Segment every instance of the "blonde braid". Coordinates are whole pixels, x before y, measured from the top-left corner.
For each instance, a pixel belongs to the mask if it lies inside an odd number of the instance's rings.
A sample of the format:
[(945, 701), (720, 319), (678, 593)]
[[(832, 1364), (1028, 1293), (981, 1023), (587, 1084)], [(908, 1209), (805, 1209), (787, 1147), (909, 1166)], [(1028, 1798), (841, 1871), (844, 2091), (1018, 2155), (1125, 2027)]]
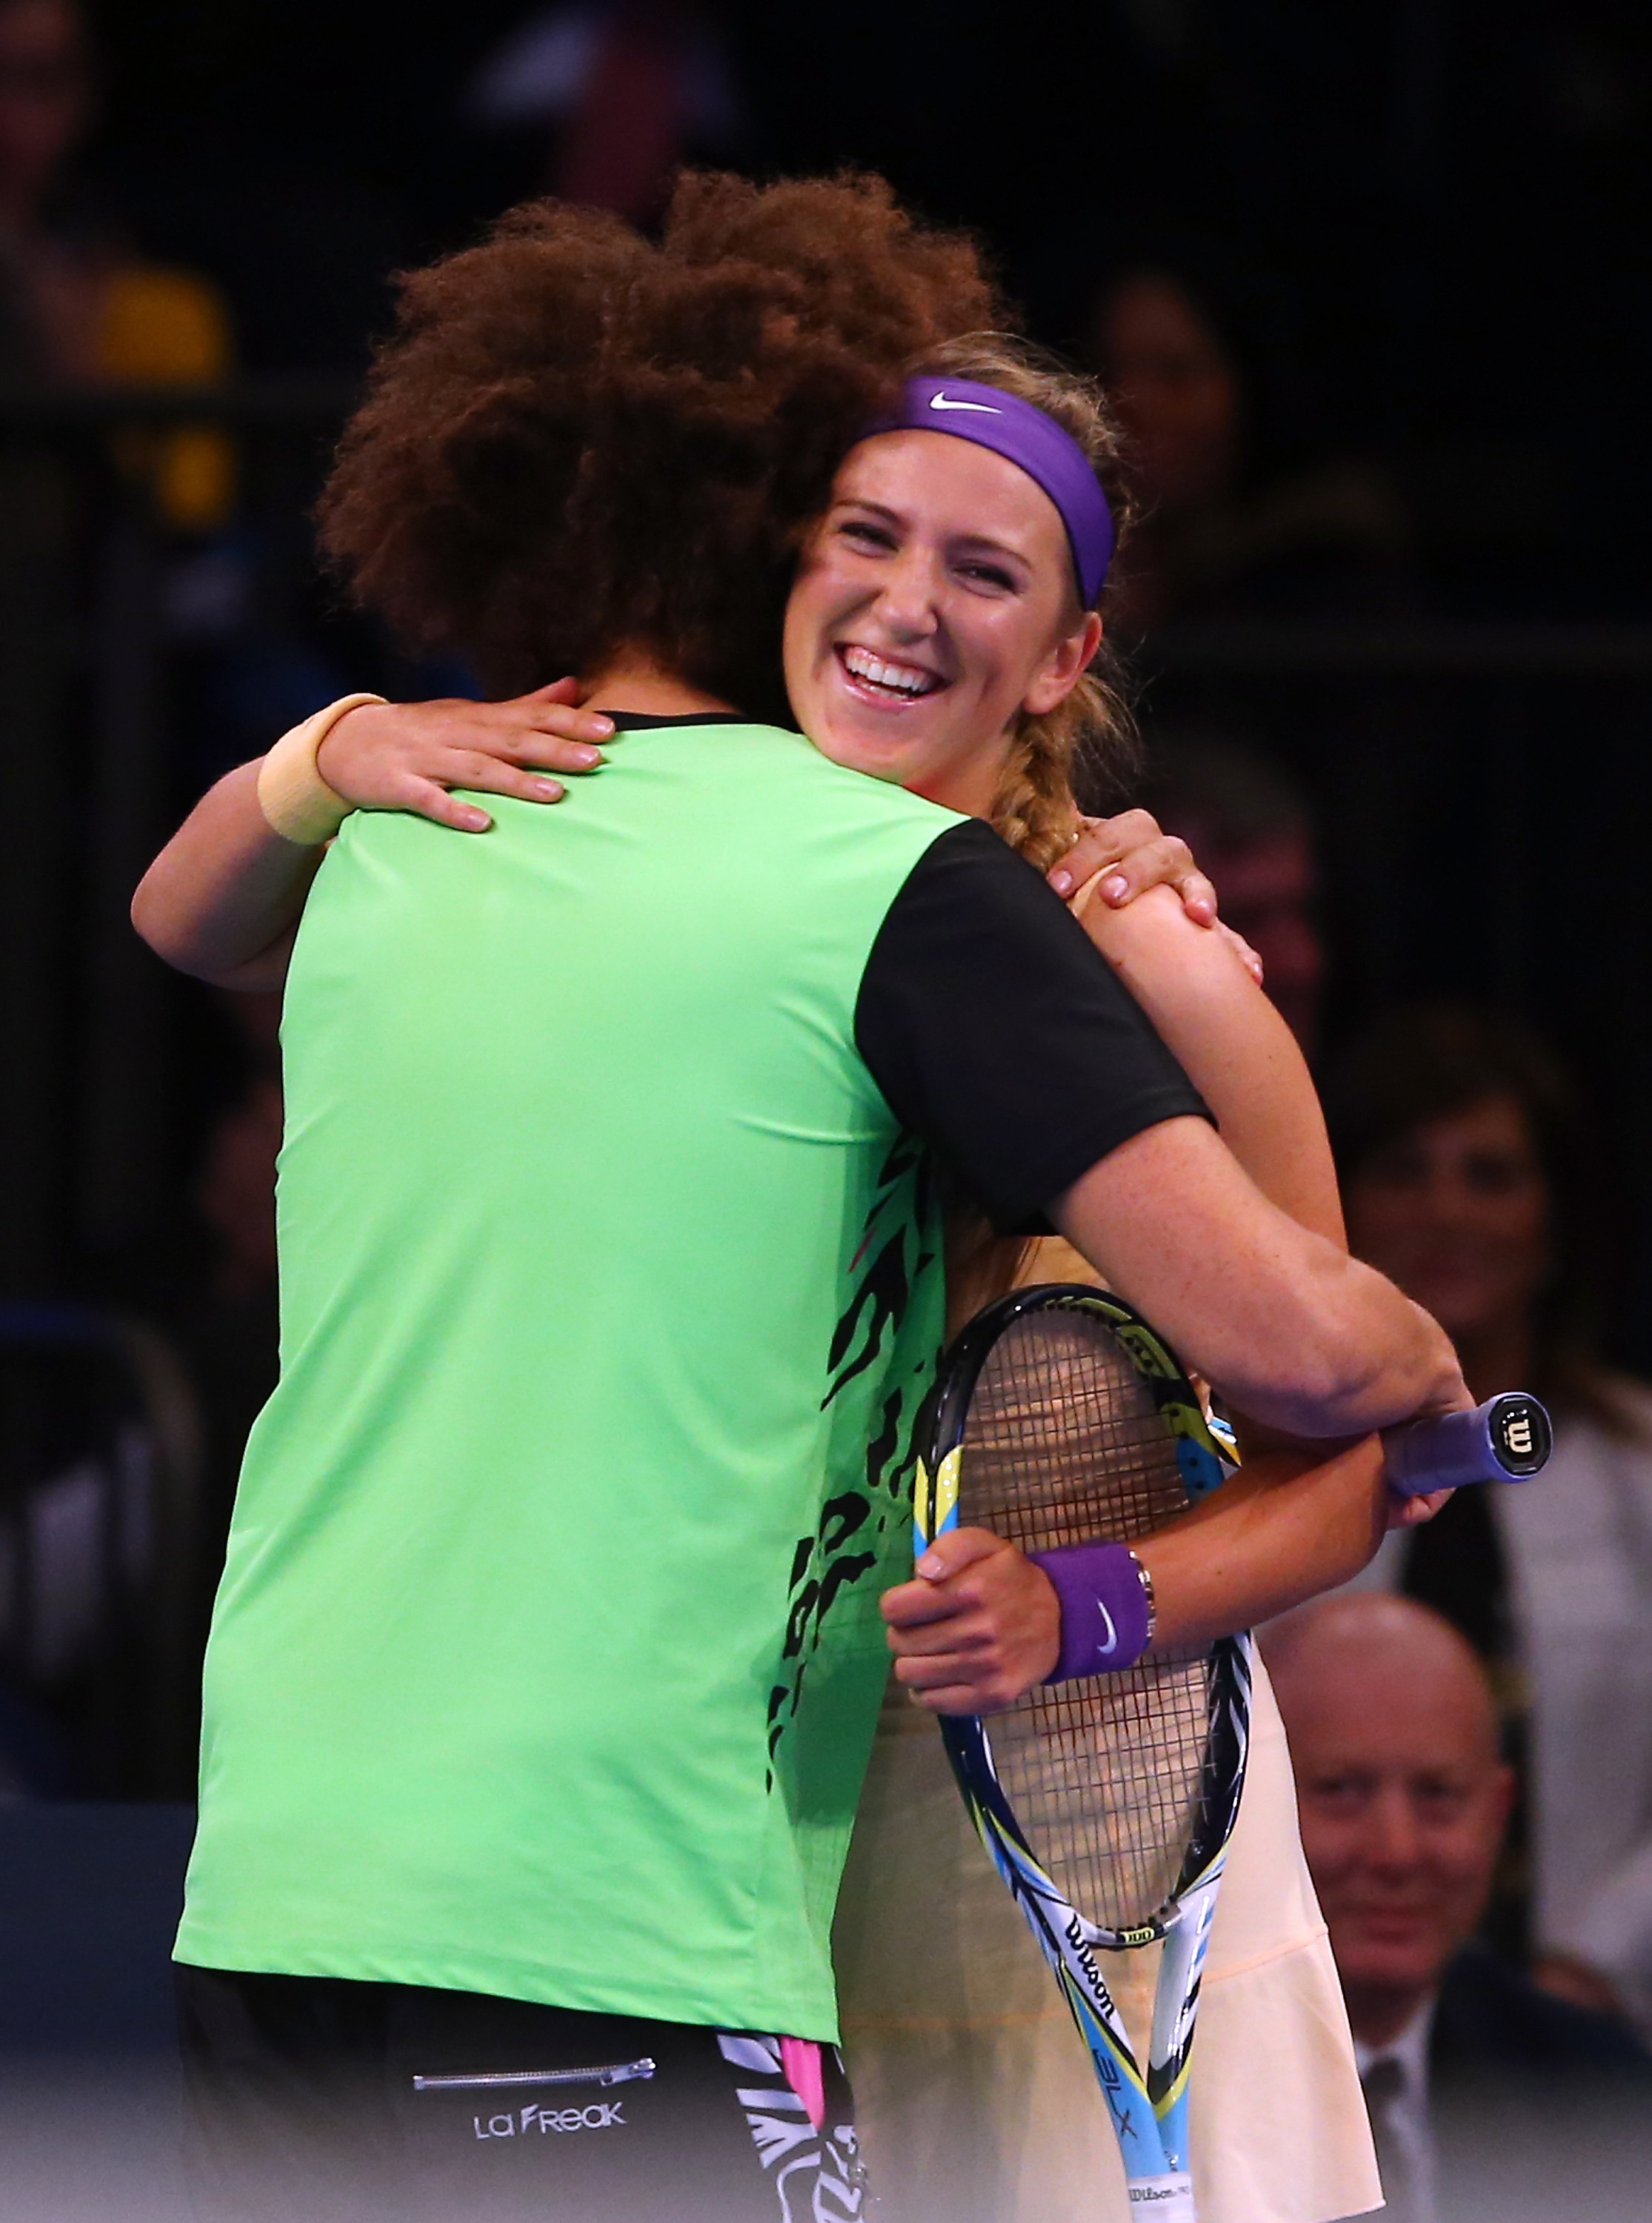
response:
[(995, 830), (1031, 865), (1046, 872), (1071, 844), (1077, 828), (1077, 816), (1064, 752), (1040, 720), (1024, 718), (1008, 759), (989, 817)]

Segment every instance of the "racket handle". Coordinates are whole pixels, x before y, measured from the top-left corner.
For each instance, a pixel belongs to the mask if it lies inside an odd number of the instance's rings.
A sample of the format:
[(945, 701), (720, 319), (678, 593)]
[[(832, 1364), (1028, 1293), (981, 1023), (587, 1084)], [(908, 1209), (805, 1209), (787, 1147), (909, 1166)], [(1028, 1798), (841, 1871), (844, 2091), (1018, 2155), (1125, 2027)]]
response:
[(1475, 1408), (1413, 1423), (1388, 1439), (1387, 1460), (1390, 1487), (1407, 1496), (1494, 1480), (1517, 1482), (1532, 1478), (1546, 1465), (1554, 1443), (1551, 1423), (1545, 1407), (1528, 1393), (1514, 1392), (1497, 1395)]

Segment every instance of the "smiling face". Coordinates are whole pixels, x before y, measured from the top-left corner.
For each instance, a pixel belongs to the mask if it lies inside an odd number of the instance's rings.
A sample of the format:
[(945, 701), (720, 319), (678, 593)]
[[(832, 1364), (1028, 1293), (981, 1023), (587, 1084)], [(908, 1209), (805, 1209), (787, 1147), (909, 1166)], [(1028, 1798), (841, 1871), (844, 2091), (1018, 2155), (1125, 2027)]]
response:
[(785, 674), (793, 710), (813, 743), (834, 761), (981, 816), (991, 809), (1019, 714), (1053, 710), (1081, 677), (1101, 641), (1100, 620), (1078, 609), (1066, 534), (1056, 507), (1032, 478), (1002, 457), (950, 434), (900, 430), (861, 442), (840, 469), (830, 507), (807, 544), (788, 608), (784, 639)]
[(1197, 508), (1220, 498), (1233, 474), (1239, 443), (1241, 406), (1235, 373), (1215, 333), (1188, 293), (1171, 278), (1146, 274), (1128, 281), (1103, 305), (1096, 335), (1121, 418), (1132, 434), (1142, 489), (1153, 509), (1161, 515)]
[(1486, 1902), (1511, 1796), (1512, 1773), (1498, 1759), (1494, 1712), (1486, 1680), (1465, 1643), (1435, 1615), (1410, 1601), (1365, 1594), (1327, 1600), (1278, 1630), (1267, 1657), (1288, 1734), (1303, 1847), (1357, 2034), (1379, 2044), (1396, 2034), (1433, 1987), (1451, 1955), (1472, 1932)]
[(1464, 1110), (1419, 1124), (1374, 1155), (1347, 1184), (1346, 1200), (1350, 1239), (1356, 1254), (1377, 1266), (1438, 1319), (1460, 1346), (1524, 1321), (1546, 1276), (1549, 1263), (1548, 1192), (1530, 1127), (1517, 1102), (1493, 1093)]

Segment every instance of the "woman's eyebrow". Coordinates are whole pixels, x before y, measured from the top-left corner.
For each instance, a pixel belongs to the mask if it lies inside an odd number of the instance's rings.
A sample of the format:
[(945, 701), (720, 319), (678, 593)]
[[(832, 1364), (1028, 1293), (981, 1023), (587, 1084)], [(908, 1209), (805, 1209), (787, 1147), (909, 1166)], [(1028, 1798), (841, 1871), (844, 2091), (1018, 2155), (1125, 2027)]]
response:
[(967, 548), (987, 551), (996, 556), (1007, 558), (1030, 570), (1033, 567), (1031, 559), (1019, 548), (989, 534), (967, 530), (955, 536), (958, 542)]
[[(1010, 560), (1030, 571), (1033, 567), (1032, 560), (1019, 548), (984, 532), (968, 528), (948, 536), (955, 544), (974, 551), (985, 551)], [(864, 496), (841, 496), (834, 505), (834, 511), (854, 511), (870, 513), (902, 530), (910, 525), (910, 517), (883, 503)]]

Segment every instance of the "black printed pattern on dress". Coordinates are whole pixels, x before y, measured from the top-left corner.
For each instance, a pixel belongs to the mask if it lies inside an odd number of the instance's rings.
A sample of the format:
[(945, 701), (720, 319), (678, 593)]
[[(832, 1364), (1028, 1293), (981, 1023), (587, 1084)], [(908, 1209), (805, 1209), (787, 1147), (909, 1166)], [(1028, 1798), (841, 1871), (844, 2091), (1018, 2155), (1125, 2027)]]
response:
[[(867, 1450), (864, 1486), (827, 1501), (817, 1534), (797, 1540), (789, 1577), (782, 1672), (769, 1693), (767, 1718), (770, 1769), (786, 1727), (796, 1713), (809, 1665), (834, 1602), (878, 1566), (891, 1521), (909, 1519), (918, 1416), (924, 1395), (933, 1377), (933, 1353), (909, 1381), (891, 1385)], [(824, 1411), (848, 1385), (893, 1350), (920, 1276), (934, 1264), (935, 1254), (922, 1244), (933, 1198), (931, 1162), (921, 1143), (902, 1137), (886, 1156), (850, 1269), (855, 1284), (830, 1340)]]
[[(874, 1361), (883, 1346), (885, 1333), (893, 1338), (904, 1318), (917, 1272), (927, 1261), (923, 1258), (908, 1259), (913, 1228), (927, 1225), (931, 1174), (927, 1154), (920, 1143), (908, 1137), (896, 1143), (886, 1158), (850, 1273), (859, 1275), (845, 1309), (835, 1326), (828, 1354), (829, 1385), (822, 1400), (823, 1408)], [(902, 1206), (896, 1229), (880, 1243), (879, 1225), (893, 1200)]]

